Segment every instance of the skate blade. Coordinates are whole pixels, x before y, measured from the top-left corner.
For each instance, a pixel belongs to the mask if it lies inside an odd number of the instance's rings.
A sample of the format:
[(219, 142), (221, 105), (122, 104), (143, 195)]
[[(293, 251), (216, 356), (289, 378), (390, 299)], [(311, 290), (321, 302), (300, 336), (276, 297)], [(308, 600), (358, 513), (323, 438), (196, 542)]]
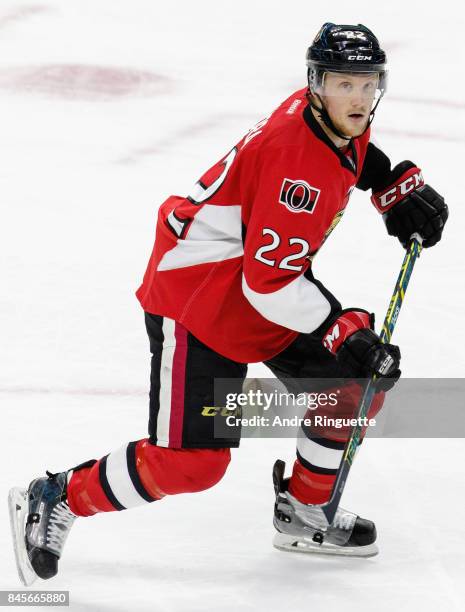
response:
[(315, 554), (320, 554), (351, 557), (371, 557), (377, 555), (379, 551), (375, 543), (365, 546), (356, 547), (340, 546), (328, 543), (319, 544), (309, 539), (277, 532), (273, 540), (273, 546), (279, 550), (289, 552), (295, 552)]
[(29, 586), (36, 580), (37, 575), (33, 569), (28, 556), (25, 539), (25, 529), (28, 512), (28, 493), (26, 489), (14, 488), (9, 491), (8, 500), (12, 537), (17, 569), (19, 577), (24, 586)]

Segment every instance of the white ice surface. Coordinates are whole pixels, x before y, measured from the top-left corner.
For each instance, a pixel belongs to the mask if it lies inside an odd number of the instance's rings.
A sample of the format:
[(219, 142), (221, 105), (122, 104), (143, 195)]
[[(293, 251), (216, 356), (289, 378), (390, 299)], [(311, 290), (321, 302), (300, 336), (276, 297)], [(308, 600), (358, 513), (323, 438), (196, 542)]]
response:
[[(152, 247), (156, 208), (169, 193), (186, 194), (198, 177), (253, 125), (305, 81), (304, 52), (322, 22), (364, 23), (377, 32), (389, 54), (389, 95), (380, 103), (373, 134), (395, 163), (408, 157), (423, 167), (426, 180), (447, 196), (452, 216), (440, 246), (424, 253), (416, 267), (394, 338), (403, 352), (403, 373), (409, 377), (462, 377), (464, 364), (463, 157), (465, 140), (462, 32), (465, 28), (462, 5), (457, 2), (358, 2), (355, 9), (341, 0), (327, 4), (296, 1), (215, 2), (208, 0), (166, 3), (143, 0), (1, 0), (0, 11), (0, 241), (2, 290), (0, 294), (0, 498), (5, 499), (9, 486), (26, 484), (45, 469), (60, 470), (146, 435), (148, 370), (148, 347), (140, 308), (134, 296)], [(344, 496), (344, 505), (377, 522), (381, 555), (369, 560), (321, 558), (281, 553), (271, 548), (273, 495), (270, 474), (276, 456), (293, 462), (294, 442), (244, 440), (221, 484), (204, 493), (174, 497), (140, 509), (78, 521), (68, 541), (59, 577), (38, 587), (71, 590), (71, 610), (102, 611), (150, 610), (177, 611), (308, 609), (314, 611), (463, 610), (465, 603), (463, 440), (373, 440), (365, 441)], [(343, 302), (373, 310), (381, 322), (402, 254), (362, 192), (354, 193), (349, 210), (315, 262), (315, 273)], [(10, 547), (6, 503), (0, 504), (0, 589), (19, 588)], [(266, 374), (265, 366), (253, 365), (251, 375)]]

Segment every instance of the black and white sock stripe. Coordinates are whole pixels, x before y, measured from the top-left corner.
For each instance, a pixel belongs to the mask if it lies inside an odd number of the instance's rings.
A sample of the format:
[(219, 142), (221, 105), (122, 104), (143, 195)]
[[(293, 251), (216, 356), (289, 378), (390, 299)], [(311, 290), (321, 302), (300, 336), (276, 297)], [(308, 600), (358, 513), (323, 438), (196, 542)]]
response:
[(103, 457), (100, 462), (99, 469), (99, 478), (101, 486), (111, 504), (118, 510), (122, 510), (138, 506), (155, 501), (155, 500), (145, 488), (139, 476), (136, 466), (136, 442), (130, 442), (130, 443)]
[(343, 455), (345, 445), (344, 442), (338, 442), (319, 437), (313, 436), (307, 431), (303, 432), (300, 430), (297, 442), (297, 455), (300, 462), (308, 469), (316, 473), (331, 475), (336, 473)]

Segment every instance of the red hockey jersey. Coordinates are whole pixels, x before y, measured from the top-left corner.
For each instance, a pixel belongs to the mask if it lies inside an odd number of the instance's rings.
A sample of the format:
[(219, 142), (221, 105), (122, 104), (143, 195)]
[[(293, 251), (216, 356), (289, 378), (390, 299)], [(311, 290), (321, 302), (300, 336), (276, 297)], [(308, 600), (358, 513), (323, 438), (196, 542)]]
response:
[(245, 363), (263, 361), (272, 357), (289, 345), (300, 332), (309, 333), (316, 329), (328, 318), (336, 301), (311, 274), (311, 260), (340, 218), (360, 175), (369, 139), (369, 131), (351, 142), (350, 150), (346, 155), (334, 146), (314, 117), (302, 88), (291, 96), (276, 109), (270, 117), (261, 121), (215, 165), (204, 174), (187, 197), (171, 196), (161, 206), (158, 213), (155, 244), (142, 284), (136, 294), (145, 311), (175, 319), (205, 344), (226, 357)]

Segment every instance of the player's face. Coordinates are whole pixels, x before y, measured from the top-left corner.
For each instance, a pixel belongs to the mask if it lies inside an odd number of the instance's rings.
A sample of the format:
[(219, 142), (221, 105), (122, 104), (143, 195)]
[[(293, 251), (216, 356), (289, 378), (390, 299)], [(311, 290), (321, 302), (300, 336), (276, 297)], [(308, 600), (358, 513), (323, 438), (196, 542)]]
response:
[(378, 74), (369, 74), (361, 75), (334, 73), (327, 72), (324, 76), (323, 86), (320, 94), (332, 121), (337, 129), (347, 137), (356, 137), (362, 134), (366, 127), (377, 90)]

